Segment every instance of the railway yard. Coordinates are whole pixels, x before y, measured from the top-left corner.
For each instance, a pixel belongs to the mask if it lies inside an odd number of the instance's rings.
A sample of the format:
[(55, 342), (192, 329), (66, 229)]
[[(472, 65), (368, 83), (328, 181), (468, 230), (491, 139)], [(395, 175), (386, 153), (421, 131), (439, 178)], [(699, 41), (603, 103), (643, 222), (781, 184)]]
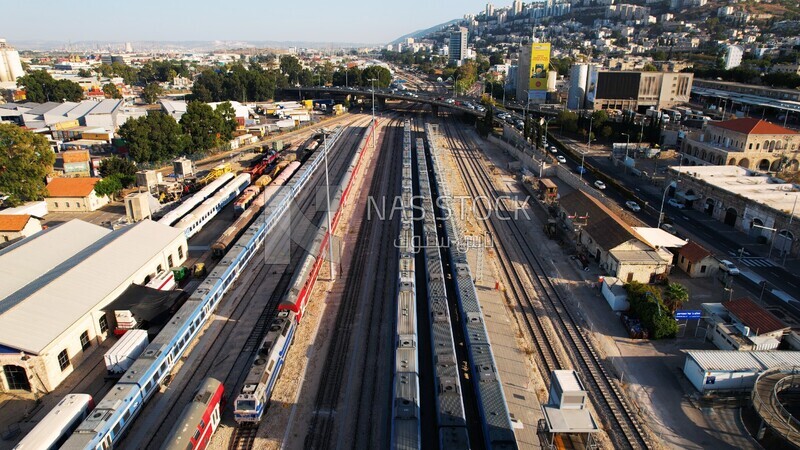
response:
[[(189, 448), (201, 439), (212, 449), (533, 448), (547, 447), (540, 405), (547, 402), (552, 371), (576, 370), (588, 393), (591, 413), (601, 428), (590, 441), (603, 448), (657, 448), (661, 446), (609, 366), (572, 288), (555, 267), (556, 256), (539, 241), (545, 239), (535, 209), (539, 208), (489, 147), (460, 117), (447, 113), (432, 114), (425, 105), (402, 102), (387, 105), (375, 122), (367, 114), (350, 114), (325, 130), (296, 135), (297, 159), (274, 188), (259, 186), (260, 198), (234, 223), (233, 203), (214, 204), (219, 213), (200, 222), (190, 215), (171, 225), (188, 231), (187, 265), (206, 263), (207, 274), (182, 286), (188, 297), (121, 379), (106, 378), (101, 355), (115, 340), (104, 341), (62, 385), (26, 411), (12, 411), (11, 402), (0, 405), (6, 418), (18, 413), (22, 439), (67, 393), (87, 393), (95, 399), (95, 411), (67, 438), (63, 448)], [(559, 448), (585, 448), (587, 435), (558, 436), (553, 445)], [(237, 196), (258, 177), (230, 176)], [(285, 157), (278, 155), (267, 171)]]

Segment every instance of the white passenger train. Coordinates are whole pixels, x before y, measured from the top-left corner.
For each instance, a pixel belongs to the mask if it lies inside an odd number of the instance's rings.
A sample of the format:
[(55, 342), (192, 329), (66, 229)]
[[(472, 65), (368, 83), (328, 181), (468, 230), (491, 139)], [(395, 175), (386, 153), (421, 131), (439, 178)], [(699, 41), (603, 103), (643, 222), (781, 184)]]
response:
[(205, 224), (213, 218), (221, 210), (229, 203), (235, 199), (251, 182), (251, 175), (247, 173), (242, 173), (234, 178), (231, 182), (227, 184), (215, 194), (206, 200), (194, 210), (174, 225), (175, 228), (183, 230), (187, 239), (199, 232)]
[(177, 207), (163, 216), (158, 222), (159, 223), (170, 226), (177, 222), (194, 209), (198, 205), (211, 196), (224, 185), (234, 178), (234, 173), (227, 173), (210, 183), (194, 194), (186, 199)]
[(91, 396), (87, 394), (68, 394), (39, 422), (33, 430), (29, 433), (15, 446), (13, 450), (53, 450), (58, 449), (85, 418), (93, 408), (94, 404)]

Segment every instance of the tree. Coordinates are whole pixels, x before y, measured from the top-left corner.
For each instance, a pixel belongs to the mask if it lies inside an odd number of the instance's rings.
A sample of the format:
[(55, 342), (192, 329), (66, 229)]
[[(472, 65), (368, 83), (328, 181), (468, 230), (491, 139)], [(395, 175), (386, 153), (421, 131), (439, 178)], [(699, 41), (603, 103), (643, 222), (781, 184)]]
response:
[(387, 88), (391, 83), (392, 77), (390, 71), (384, 67), (380, 66), (371, 66), (364, 69), (362, 73), (362, 79), (365, 85), (371, 85), (368, 79), (375, 79), (375, 86), (381, 88)]
[(155, 103), (158, 98), (163, 92), (163, 90), (159, 84), (155, 82), (151, 82), (144, 87), (142, 95), (145, 102), (149, 104)]
[(121, 99), (122, 95), (116, 85), (112, 83), (108, 83), (103, 85), (102, 89), (104, 93), (106, 98)]
[(81, 77), (85, 78), (92, 77), (93, 75), (90, 70), (84, 69), (79, 69), (78, 72), (78, 76)]
[(236, 113), (231, 103), (226, 101), (218, 105), (215, 111), (215, 113), (219, 118), (221, 122), (221, 127), (219, 132), (223, 140), (230, 140), (232, 137), (232, 132), (237, 128), (238, 124), (236, 120)]
[(650, 63), (648, 63), (644, 65), (642, 70), (646, 72), (657, 72), (658, 70), (656, 66)]
[(664, 294), (665, 302), (673, 316), (677, 309), (679, 309), (689, 298), (688, 290), (682, 285), (674, 282), (670, 282), (665, 290)]
[(170, 116), (160, 112), (152, 112), (144, 116), (126, 121), (119, 129), (119, 134), (128, 144), (130, 158), (137, 162), (152, 162), (163, 161), (182, 153), (186, 147), (186, 136), (182, 133), (180, 125)]
[(98, 196), (102, 196), (106, 195), (113, 199), (117, 194), (121, 192), (123, 188), (123, 186), (118, 175), (114, 175), (103, 179), (97, 182), (94, 187), (95, 192)]
[(66, 80), (54, 80), (50, 74), (43, 70), (32, 71), (17, 80), (17, 84), (25, 88), (27, 100), (35, 102), (42, 102), (53, 101), (60, 102), (64, 100), (69, 101), (80, 101), (83, 96), (83, 89), (76, 83)]
[(631, 312), (640, 319), (642, 323), (650, 332), (650, 337), (654, 339), (659, 339), (667, 337), (674, 337), (677, 333), (677, 324), (669, 310), (664, 304), (661, 297), (661, 292), (656, 287), (647, 285), (637, 282), (631, 282), (625, 286), (628, 296), (628, 300), (631, 306)]
[(14, 206), (27, 201), (40, 200), (47, 195), (45, 177), (52, 172), (55, 156), (47, 141), (43, 136), (10, 124), (0, 124), (0, 194), (9, 196), (2, 204)]
[(486, 110), (484, 117), (478, 121), (477, 126), (477, 131), (481, 136), (486, 137), (491, 133), (494, 126), (493, 121), (493, 109), (490, 105)]
[(199, 150), (206, 150), (214, 147), (218, 145), (220, 140), (220, 134), (224, 126), (223, 118), (214, 111), (209, 104), (193, 101), (188, 104), (186, 114), (185, 112), (181, 118), (180, 124), (183, 130), (188, 136), (191, 142), (192, 151)]
[(610, 126), (606, 125), (601, 128), (600, 134), (603, 138), (608, 139), (613, 134), (613, 130)]
[(576, 132), (578, 128), (578, 115), (574, 112), (566, 110), (563, 110), (558, 113), (557, 120), (559, 124), (563, 127), (563, 130), (572, 133)]
[(133, 162), (127, 159), (116, 156), (111, 156), (113, 157), (103, 159), (100, 163), (99, 171), (101, 176), (105, 178), (113, 176), (117, 178), (123, 188), (127, 188), (134, 184), (135, 180), (135, 175), (137, 168)]

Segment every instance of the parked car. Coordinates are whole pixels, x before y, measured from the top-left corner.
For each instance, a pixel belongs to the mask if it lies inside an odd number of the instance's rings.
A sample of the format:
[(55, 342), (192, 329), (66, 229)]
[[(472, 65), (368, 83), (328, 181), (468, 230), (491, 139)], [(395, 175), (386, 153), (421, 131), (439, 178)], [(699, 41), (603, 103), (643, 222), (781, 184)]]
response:
[(679, 209), (684, 209), (685, 207), (685, 205), (681, 203), (680, 203), (675, 199), (673, 198), (668, 200), (668, 205), (675, 207)]
[(559, 163), (566, 164), (567, 161), (563, 155), (559, 155), (555, 158), (557, 159)]
[(736, 275), (740, 274), (740, 270), (735, 266), (735, 264), (730, 261), (726, 260), (721, 260), (720, 263), (720, 270), (727, 272), (731, 275)]
[(606, 189), (606, 185), (600, 180), (598, 180), (594, 182), (594, 186), (599, 189), (603, 190)]
[(626, 201), (625, 205), (632, 211), (637, 212), (638, 212), (642, 209), (641, 208), (636, 202), (632, 201)]

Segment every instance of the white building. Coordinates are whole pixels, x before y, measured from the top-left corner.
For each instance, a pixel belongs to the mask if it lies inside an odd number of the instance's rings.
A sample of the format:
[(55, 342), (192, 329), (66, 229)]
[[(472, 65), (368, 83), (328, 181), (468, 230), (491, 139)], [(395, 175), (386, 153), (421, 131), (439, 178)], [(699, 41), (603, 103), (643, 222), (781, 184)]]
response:
[(0, 389), (5, 390), (26, 390), (34, 392), (50, 392), (63, 381), (98, 344), (107, 338), (112, 325), (113, 315), (107, 315), (103, 308), (115, 299), (133, 283), (144, 284), (157, 274), (185, 262), (188, 250), (184, 232), (148, 220), (114, 231), (78, 220), (73, 220), (49, 229), (0, 251), (0, 270), (4, 281), (0, 285)]
[(741, 64), (744, 52), (742, 47), (735, 45), (729, 45), (726, 50), (724, 62), (724, 68), (727, 70), (737, 67)]
[(800, 366), (800, 351), (757, 351), (747, 352), (716, 350), (695, 350), (686, 352), (687, 356), (684, 367), (684, 374), (699, 392), (703, 393), (713, 391), (746, 391), (751, 390), (759, 374), (768, 369), (782, 367), (795, 367)]
[(17, 78), (24, 76), (24, 71), (22, 67), (18, 52), (7, 44), (5, 39), (0, 39), (0, 82), (15, 82)]

